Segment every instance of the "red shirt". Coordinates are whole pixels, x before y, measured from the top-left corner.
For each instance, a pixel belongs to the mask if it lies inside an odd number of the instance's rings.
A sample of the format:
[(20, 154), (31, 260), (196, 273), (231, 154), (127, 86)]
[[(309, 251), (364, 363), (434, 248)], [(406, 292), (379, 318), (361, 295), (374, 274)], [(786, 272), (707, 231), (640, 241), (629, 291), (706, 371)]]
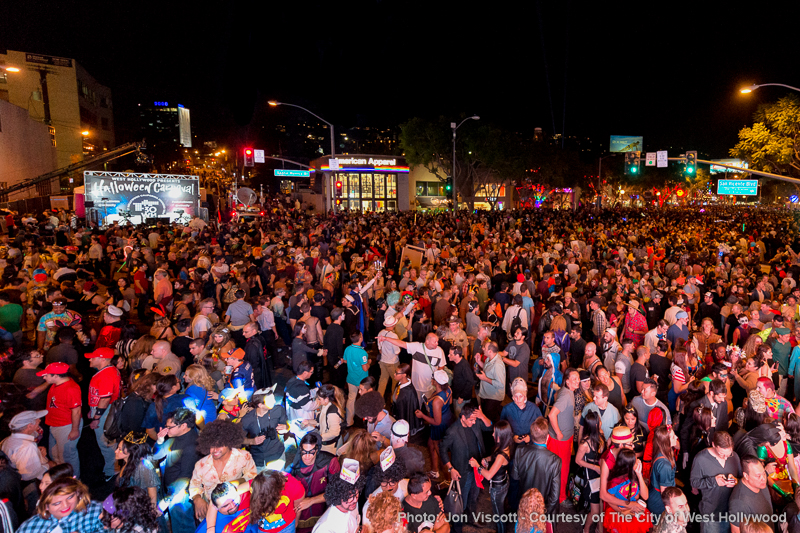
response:
[(80, 386), (70, 378), (69, 380), (59, 385), (52, 385), (49, 389), (47, 399), (47, 407), (48, 413), (45, 418), (45, 422), (48, 426), (55, 427), (59, 427), (72, 424), (72, 419), (71, 412), (73, 408), (82, 406)]
[(142, 288), (144, 292), (139, 292), (139, 291), (134, 284), (135, 294), (142, 294), (148, 290), (148, 281), (145, 272), (140, 269), (133, 274), (134, 281), (138, 281)]
[(294, 522), (297, 516), (294, 505), (294, 501), (305, 497), (305, 489), (298, 479), (287, 473), (286, 483), (281, 493), (281, 497), (276, 508), (269, 517), (260, 517), (258, 523), (258, 528), (259, 532), (263, 532), (276, 533), (282, 530)]
[(108, 366), (97, 372), (92, 378), (89, 385), (89, 390), (88, 403), (89, 407), (98, 407), (100, 399), (110, 397), (112, 403), (120, 397), (121, 377), (117, 368), (113, 366)]

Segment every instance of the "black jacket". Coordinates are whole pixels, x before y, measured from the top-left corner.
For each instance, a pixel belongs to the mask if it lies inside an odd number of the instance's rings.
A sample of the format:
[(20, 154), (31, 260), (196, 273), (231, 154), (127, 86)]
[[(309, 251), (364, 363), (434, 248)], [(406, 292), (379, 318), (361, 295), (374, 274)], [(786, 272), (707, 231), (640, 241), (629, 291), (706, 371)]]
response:
[(266, 362), (266, 353), (261, 336), (259, 334), (247, 339), (245, 346), (245, 355), (244, 360), (248, 362), (253, 367), (254, 385), (256, 390), (264, 388), (272, 385), (272, 378)]
[(469, 428), (462, 426), (460, 417), (448, 428), (444, 437), (439, 445), (441, 459), (444, 464), (450, 462), (452, 466), (462, 476), (469, 472), (472, 468), (469, 464), (470, 455), (468, 446), (465, 444), (470, 437), (468, 432), (472, 432), (478, 444), (479, 452), (476, 458), (479, 461), (487, 455), (484, 449), (482, 431), (491, 431), (493, 428), (485, 426), (482, 420), (477, 420), (473, 426)]
[(533, 443), (516, 448), (511, 474), (512, 478), (520, 481), (520, 495), (532, 488), (538, 489), (544, 498), (546, 513), (555, 514), (558, 508), (562, 462), (558, 456), (544, 447)]

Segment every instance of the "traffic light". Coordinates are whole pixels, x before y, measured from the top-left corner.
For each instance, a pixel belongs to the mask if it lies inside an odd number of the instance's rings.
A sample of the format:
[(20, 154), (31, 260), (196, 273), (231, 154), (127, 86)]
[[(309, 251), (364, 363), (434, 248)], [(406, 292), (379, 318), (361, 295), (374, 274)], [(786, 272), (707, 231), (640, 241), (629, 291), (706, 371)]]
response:
[(688, 176), (692, 176), (696, 174), (697, 162), (697, 151), (687, 151), (685, 155), (686, 159), (685, 170), (685, 174)]
[(450, 193), (452, 190), (452, 178), (450, 177), (448, 177), (445, 183), (445, 191), (446, 195)]
[(637, 152), (625, 152), (625, 174), (633, 176), (637, 176), (639, 174), (640, 158), (640, 152), (636, 151)]
[(335, 183), (335, 197), (340, 199), (343, 195), (343, 184), (341, 180), (337, 180)]
[(244, 151), (244, 166), (247, 167), (254, 167), (254, 152), (252, 148), (245, 148)]

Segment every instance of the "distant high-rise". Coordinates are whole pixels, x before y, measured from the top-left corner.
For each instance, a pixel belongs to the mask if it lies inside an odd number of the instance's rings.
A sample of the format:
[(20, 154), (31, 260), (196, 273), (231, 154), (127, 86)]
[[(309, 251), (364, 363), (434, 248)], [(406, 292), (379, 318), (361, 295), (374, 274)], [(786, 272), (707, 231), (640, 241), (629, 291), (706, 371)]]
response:
[(152, 105), (139, 104), (139, 117), (140, 131), (147, 145), (147, 153), (153, 156), (155, 165), (160, 166), (181, 158), (179, 148), (192, 148), (192, 139), (189, 109), (180, 104), (172, 105), (166, 101), (155, 101)]

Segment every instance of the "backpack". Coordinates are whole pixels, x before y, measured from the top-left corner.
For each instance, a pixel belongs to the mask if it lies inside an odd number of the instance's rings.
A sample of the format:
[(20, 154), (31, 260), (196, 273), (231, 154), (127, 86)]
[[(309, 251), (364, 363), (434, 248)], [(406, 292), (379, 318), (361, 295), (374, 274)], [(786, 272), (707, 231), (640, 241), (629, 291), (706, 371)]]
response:
[(117, 440), (123, 437), (120, 425), (122, 411), (126, 402), (131, 395), (129, 394), (128, 396), (119, 398), (110, 404), (108, 408), (108, 414), (103, 429), (105, 437), (110, 440)]
[(507, 333), (510, 340), (512, 337), (512, 333), (518, 327), (522, 327), (522, 322), (520, 316), (521, 312), (523, 312), (524, 308), (520, 306), (516, 314), (512, 320), (510, 324), (509, 329)]

